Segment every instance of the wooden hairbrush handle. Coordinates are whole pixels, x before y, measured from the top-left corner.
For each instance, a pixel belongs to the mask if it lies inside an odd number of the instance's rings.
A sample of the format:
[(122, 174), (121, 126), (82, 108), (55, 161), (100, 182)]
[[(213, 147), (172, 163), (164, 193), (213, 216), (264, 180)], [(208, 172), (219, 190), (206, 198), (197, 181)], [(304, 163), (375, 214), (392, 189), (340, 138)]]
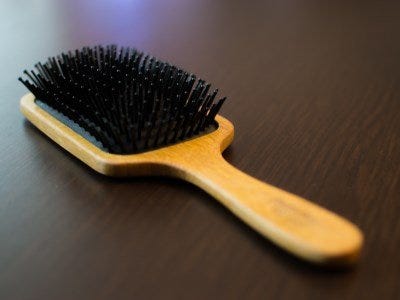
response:
[(346, 265), (354, 263), (357, 259), (363, 242), (363, 237), (361, 232), (357, 227), (341, 217), (300, 197), (260, 181), (242, 172), (226, 162), (220, 153), (216, 151), (199, 154), (203, 159), (198, 160), (181, 160), (179, 177), (191, 182), (200, 187), (216, 198), (231, 211), (242, 220), (271, 241), (295, 255), (316, 263), (332, 265)]

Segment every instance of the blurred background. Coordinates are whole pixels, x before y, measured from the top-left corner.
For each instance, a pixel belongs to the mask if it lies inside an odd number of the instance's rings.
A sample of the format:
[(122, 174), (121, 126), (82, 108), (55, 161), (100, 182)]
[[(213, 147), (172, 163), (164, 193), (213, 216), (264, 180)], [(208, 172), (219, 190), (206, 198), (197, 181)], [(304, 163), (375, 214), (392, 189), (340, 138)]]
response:
[[(400, 238), (398, 193), (400, 189), (399, 123), (400, 83), (400, 1), (314, 1), (162, 0), (0, 0), (0, 254), (0, 299), (123, 298), (155, 299), (164, 298), (289, 299), (399, 299), (400, 257), (397, 252)], [(62, 51), (108, 43), (134, 47), (192, 72), (220, 89), (220, 95), (229, 97), (220, 113), (235, 123), (235, 142), (225, 155), (228, 161), (249, 174), (312, 200), (350, 219), (366, 232), (364, 259), (354, 271), (340, 273), (317, 270), (286, 255), (243, 225), (205, 194), (192, 186), (171, 180), (161, 179), (115, 181), (93, 174), (52, 144), (28, 124), (18, 110), (18, 100), (27, 91), (17, 80), (24, 70)], [(112, 215), (98, 213), (111, 208)], [(115, 226), (111, 234), (106, 226)]]

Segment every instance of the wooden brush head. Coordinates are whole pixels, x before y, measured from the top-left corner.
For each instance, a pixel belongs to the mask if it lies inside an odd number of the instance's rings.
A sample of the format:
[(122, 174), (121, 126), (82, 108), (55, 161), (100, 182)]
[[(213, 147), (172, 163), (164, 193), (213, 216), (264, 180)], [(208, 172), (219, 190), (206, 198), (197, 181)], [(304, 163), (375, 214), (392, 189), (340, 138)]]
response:
[[(206, 153), (210, 153), (210, 155), (218, 155), (229, 146), (233, 139), (234, 132), (234, 128), (231, 122), (221, 116), (217, 115), (215, 119), (218, 124), (217, 129), (209, 133), (183, 141), (179, 143), (161, 148), (137, 154), (113, 154), (103, 150), (54, 117), (49, 113), (36, 104), (34, 95), (29, 93), (21, 98), (20, 104), (20, 108), (25, 117), (40, 130), (63, 148), (93, 169), (102, 174), (117, 177), (143, 175), (176, 175), (170, 174), (181, 161), (190, 162), (197, 152)], [(174, 165), (174, 169), (169, 167)]]

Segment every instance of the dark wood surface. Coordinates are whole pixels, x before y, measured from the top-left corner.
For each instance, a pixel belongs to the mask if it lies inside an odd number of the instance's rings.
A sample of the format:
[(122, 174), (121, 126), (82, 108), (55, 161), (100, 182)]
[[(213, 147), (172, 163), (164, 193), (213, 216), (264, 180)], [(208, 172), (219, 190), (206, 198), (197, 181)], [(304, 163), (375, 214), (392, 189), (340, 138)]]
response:
[[(0, 140), (0, 299), (373, 299), (400, 299), (400, 1), (194, 1), (5, 1), (0, 3)], [(208, 195), (190, 184), (167, 178), (138, 178), (115, 180), (96, 174), (57, 146), (26, 122), (18, 110), (18, 100), (26, 91), (16, 80), (25, 68), (58, 52), (83, 46), (110, 42), (133, 46), (180, 66), (214, 83), (229, 99), (221, 113), (235, 123), (236, 139), (225, 155), (227, 160), (251, 175), (314, 201), (352, 220), (365, 232), (366, 240), (361, 262), (352, 270), (332, 271), (313, 267), (286, 254), (245, 226)]]

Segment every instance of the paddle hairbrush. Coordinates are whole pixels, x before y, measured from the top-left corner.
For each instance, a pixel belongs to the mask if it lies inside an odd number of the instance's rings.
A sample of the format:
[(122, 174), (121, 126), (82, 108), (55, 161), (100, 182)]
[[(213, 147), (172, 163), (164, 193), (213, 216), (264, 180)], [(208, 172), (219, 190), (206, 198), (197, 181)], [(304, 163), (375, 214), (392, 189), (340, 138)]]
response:
[(324, 264), (349, 264), (357, 259), (363, 240), (360, 230), (343, 218), (297, 196), (257, 180), (236, 169), (224, 160), (221, 153), (232, 142), (234, 130), (232, 123), (217, 114), (225, 99), (216, 100), (217, 90), (210, 92), (210, 85), (181, 69), (130, 48), (120, 48), (112, 46), (85, 48), (50, 58), (46, 63), (35, 64), (36, 71), (24, 72), (29, 80), (18, 79), (32, 92), (22, 97), (20, 105), (22, 113), (40, 130), (65, 149), (92, 168), (105, 175), (118, 177), (125, 176), (162, 175), (177, 177), (197, 185), (217, 199), (242, 220), (268, 239), (295, 255), (312, 262)]

